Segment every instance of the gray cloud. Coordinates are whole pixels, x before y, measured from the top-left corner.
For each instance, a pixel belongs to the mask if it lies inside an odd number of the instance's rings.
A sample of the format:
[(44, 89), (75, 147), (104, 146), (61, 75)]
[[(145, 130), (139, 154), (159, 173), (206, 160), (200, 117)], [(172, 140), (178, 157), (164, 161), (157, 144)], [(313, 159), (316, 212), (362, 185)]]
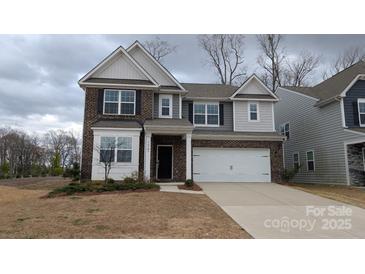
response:
[[(93, 67), (112, 51), (120, 45), (127, 47), (137, 39), (141, 41), (153, 39), (154, 35), (0, 35), (0, 126), (14, 126), (23, 127), (29, 131), (44, 131), (54, 128), (68, 128), (80, 131), (82, 122), (84, 93), (77, 85), (78, 79)], [(177, 46), (177, 52), (164, 59), (164, 64), (175, 76), (180, 82), (216, 82), (217, 80), (213, 69), (206, 64), (204, 54), (199, 47), (196, 35), (158, 35), (162, 38)], [(283, 44), (287, 53), (294, 56), (303, 50), (309, 50), (322, 55), (322, 65), (315, 80), (320, 80), (321, 73), (342, 49), (352, 46), (365, 46), (365, 35), (284, 35)], [(255, 36), (247, 34), (245, 44), (246, 65), (249, 73), (258, 72), (258, 67), (256, 61), (259, 53)]]

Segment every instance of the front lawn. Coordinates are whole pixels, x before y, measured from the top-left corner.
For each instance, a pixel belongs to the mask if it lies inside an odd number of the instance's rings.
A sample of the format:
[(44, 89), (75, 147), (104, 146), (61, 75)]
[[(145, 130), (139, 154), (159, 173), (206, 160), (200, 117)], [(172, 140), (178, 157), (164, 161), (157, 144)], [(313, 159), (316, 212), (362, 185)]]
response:
[(287, 185), (319, 196), (320, 196), (338, 201), (363, 208), (365, 208), (365, 190), (363, 187), (362, 189), (354, 187), (342, 186), (336, 185), (314, 184), (307, 184), (291, 183)]
[[(31, 180), (31, 187), (27, 187), (25, 183), (7, 182), (5, 187), (0, 181), (0, 238), (250, 238), (249, 234), (243, 230), (230, 217), (205, 195), (200, 195), (162, 192), (134, 192), (122, 194), (103, 194), (91, 196), (82, 196), (76, 195), (43, 199), (39, 198), (48, 194), (51, 188), (49, 180), (45, 179), (47, 187), (43, 186), (41, 182), (37, 184), (34, 180)], [(60, 178), (58, 182), (52, 178), (53, 189), (70, 183)]]

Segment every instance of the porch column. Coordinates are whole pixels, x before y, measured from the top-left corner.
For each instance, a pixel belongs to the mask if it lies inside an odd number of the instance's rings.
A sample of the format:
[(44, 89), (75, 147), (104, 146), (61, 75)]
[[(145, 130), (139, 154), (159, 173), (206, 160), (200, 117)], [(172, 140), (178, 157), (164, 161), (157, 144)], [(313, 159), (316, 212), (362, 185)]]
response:
[(150, 180), (150, 175), (151, 169), (150, 171), (151, 163), (151, 133), (145, 133), (144, 142), (144, 176), (146, 180)]
[(191, 134), (186, 134), (186, 180), (193, 178), (191, 176), (191, 140), (192, 134), (190, 133)]

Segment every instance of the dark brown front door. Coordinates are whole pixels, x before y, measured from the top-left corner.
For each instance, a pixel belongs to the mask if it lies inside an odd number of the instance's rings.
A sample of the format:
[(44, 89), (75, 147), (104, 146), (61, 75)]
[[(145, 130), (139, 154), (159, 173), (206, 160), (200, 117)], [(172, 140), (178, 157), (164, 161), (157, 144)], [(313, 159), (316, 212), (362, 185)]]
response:
[(160, 180), (168, 179), (172, 179), (172, 146), (158, 146), (157, 149), (157, 179), (162, 179)]

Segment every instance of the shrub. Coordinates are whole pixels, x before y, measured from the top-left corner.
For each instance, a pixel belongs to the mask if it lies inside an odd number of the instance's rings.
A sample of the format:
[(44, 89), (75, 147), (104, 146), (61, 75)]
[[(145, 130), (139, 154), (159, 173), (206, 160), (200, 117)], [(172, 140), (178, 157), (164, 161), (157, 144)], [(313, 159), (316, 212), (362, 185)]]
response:
[(192, 187), (193, 185), (194, 184), (192, 179), (189, 179), (185, 181), (185, 185), (188, 187)]
[(133, 183), (137, 183), (137, 179), (136, 179), (132, 177), (126, 177), (123, 179), (123, 183), (128, 184)]
[(111, 178), (108, 178), (106, 182), (108, 184), (114, 184), (115, 182), (115, 180)]
[(294, 178), (297, 173), (298, 173), (299, 169), (300, 168), (292, 168), (288, 169), (284, 169), (282, 176), (283, 180), (288, 181), (289, 181), (293, 178)]
[(80, 180), (80, 167), (79, 163), (75, 162), (74, 161), (73, 166), (71, 170), (71, 176), (73, 181), (77, 181)]
[(93, 182), (87, 181), (89, 182), (75, 183), (71, 183), (63, 187), (54, 190), (48, 194), (48, 197), (53, 197), (59, 195), (71, 195), (76, 193), (91, 192), (100, 193), (100, 192), (123, 191), (130, 190), (147, 189), (145, 190), (152, 189), (160, 189), (159, 185), (150, 183), (131, 183), (117, 184), (109, 183), (107, 184), (99, 182)]
[(69, 177), (67, 178), (72, 177), (72, 173), (70, 168), (66, 168), (64, 172), (63, 171), (63, 176), (64, 178)]

